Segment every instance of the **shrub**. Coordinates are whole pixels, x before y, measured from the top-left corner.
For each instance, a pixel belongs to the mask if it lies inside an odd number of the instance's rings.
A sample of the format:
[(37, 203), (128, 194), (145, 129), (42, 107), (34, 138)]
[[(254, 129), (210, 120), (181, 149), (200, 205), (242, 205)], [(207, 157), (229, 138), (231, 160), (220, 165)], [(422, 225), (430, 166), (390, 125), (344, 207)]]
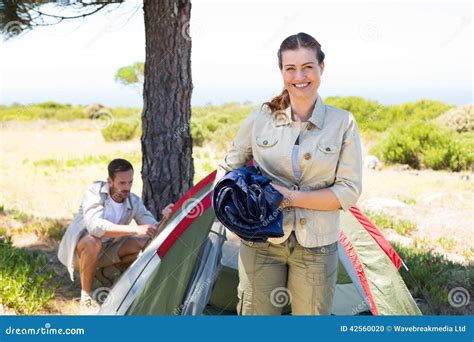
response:
[(35, 105), (41, 108), (59, 109), (64, 108), (69, 108), (72, 106), (69, 104), (62, 104), (52, 101), (48, 101), (46, 102), (42, 102)]
[(474, 105), (467, 105), (455, 108), (438, 117), (437, 122), (444, 127), (453, 129), (460, 133), (465, 132), (474, 132)]
[(138, 122), (129, 121), (125, 121), (116, 121), (106, 127), (102, 131), (102, 135), (107, 142), (118, 141), (124, 141), (133, 139), (136, 135), (138, 126)]
[(388, 126), (390, 118), (387, 117), (387, 108), (378, 102), (361, 97), (353, 96), (341, 97), (335, 96), (325, 98), (324, 101), (325, 104), (334, 106), (351, 112), (354, 116), (361, 130), (372, 129), (370, 130), (383, 131)]
[(467, 169), (471, 167), (474, 160), (473, 149), (472, 150), (474, 138), (464, 137), (431, 123), (417, 121), (413, 123), (393, 129), (386, 138), (373, 147), (372, 152), (380, 158), (389, 163), (398, 163), (407, 164), (414, 168), (418, 169), (426, 167), (437, 170), (442, 169), (448, 169), (454, 171), (459, 171)]
[(84, 113), (87, 117), (91, 119), (95, 119), (99, 118), (104, 115), (108, 116), (112, 116), (112, 112), (111, 109), (101, 104), (90, 104), (83, 109)]
[(191, 132), (194, 146), (203, 146), (209, 143), (213, 143), (218, 150), (222, 150), (227, 149), (237, 132), (241, 123), (254, 107), (249, 103), (229, 103), (224, 105), (218, 106), (209, 105), (204, 107), (193, 107), (191, 119)]
[(410, 102), (398, 105), (389, 106), (385, 106), (376, 101), (354, 96), (342, 97), (333, 96), (329, 97), (324, 100), (325, 104), (332, 105), (336, 107), (350, 111), (354, 116), (359, 126), (362, 131), (373, 131), (382, 132), (399, 123), (416, 120), (423, 121), (428, 121), (434, 119), (454, 106), (444, 104), (439, 101), (428, 100), (424, 99), (416, 102)]
[(193, 120), (191, 123), (191, 133), (193, 141), (193, 146), (195, 146), (202, 147), (207, 136), (207, 132), (204, 132), (204, 128), (199, 126)]
[(0, 121), (8, 121), (12, 120), (19, 121), (26, 121), (42, 119), (52, 119), (64, 121), (79, 119), (85, 119), (86, 117), (81, 106), (75, 106), (59, 104), (54, 102), (44, 102), (39, 104), (29, 105), (14, 104), (0, 108)]

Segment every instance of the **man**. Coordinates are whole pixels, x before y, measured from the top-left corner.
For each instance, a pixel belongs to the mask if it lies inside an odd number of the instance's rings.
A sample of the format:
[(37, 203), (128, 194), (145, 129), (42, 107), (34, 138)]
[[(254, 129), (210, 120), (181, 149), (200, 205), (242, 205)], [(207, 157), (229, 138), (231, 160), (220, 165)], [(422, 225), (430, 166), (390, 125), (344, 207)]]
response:
[[(138, 196), (130, 192), (133, 182), (134, 169), (131, 163), (123, 159), (114, 159), (108, 166), (108, 177), (107, 182), (99, 181), (94, 182), (87, 190), (84, 196), (78, 213), (66, 231), (59, 246), (58, 255), (59, 260), (67, 267), (73, 281), (74, 268), (79, 270), (81, 283), (81, 307), (85, 310), (96, 310), (100, 307), (92, 296), (92, 287), (96, 269), (104, 279), (102, 272), (104, 268), (111, 267), (123, 271), (136, 259), (139, 253), (145, 246), (148, 240), (153, 238), (157, 233), (157, 222)], [(163, 220), (167, 220), (171, 216), (173, 204), (169, 204), (162, 212)], [(132, 218), (138, 225), (130, 225)]]

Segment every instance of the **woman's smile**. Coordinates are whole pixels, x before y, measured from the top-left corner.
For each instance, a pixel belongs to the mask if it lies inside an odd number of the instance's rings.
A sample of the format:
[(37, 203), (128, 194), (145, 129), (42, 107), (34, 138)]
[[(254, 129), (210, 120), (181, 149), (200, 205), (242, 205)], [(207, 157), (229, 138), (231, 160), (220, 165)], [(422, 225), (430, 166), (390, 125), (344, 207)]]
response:
[(303, 83), (295, 83), (293, 84), (296, 88), (301, 89), (307, 88), (311, 83), (312, 82), (307, 82)]

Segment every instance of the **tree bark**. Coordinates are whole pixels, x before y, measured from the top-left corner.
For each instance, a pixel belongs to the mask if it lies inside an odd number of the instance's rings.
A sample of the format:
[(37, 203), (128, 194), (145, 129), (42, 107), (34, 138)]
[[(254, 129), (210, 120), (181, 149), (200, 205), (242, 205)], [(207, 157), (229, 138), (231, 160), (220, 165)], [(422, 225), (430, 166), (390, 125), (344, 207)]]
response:
[(144, 77), (144, 103), (142, 115), (142, 135), (141, 139), (142, 153), (142, 169), (143, 191), (142, 197), (145, 204), (157, 219), (161, 219), (161, 211), (169, 202), (175, 202), (191, 187), (194, 173), (192, 153), (192, 141), (190, 129), (192, 81), (191, 76), (191, 41), (189, 35), (189, 28), (191, 5), (190, 0), (144, 0), (144, 12), (146, 43), (146, 53)]

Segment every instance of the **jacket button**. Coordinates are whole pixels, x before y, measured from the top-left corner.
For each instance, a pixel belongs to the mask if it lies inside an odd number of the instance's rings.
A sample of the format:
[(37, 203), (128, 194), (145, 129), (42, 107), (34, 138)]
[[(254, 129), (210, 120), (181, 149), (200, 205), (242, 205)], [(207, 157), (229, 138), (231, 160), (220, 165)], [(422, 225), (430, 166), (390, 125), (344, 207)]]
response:
[(308, 131), (312, 130), (312, 128), (311, 124), (308, 124), (307, 129)]
[(268, 141), (266, 140), (264, 140), (263, 143), (264, 145), (268, 145)]
[(305, 218), (301, 218), (300, 220), (300, 224), (303, 225), (305, 225), (307, 222)]
[(311, 159), (311, 154), (309, 153), (305, 153), (304, 155), (304, 159), (307, 160)]
[(332, 150), (328, 147), (327, 146), (325, 150), (328, 152)]

